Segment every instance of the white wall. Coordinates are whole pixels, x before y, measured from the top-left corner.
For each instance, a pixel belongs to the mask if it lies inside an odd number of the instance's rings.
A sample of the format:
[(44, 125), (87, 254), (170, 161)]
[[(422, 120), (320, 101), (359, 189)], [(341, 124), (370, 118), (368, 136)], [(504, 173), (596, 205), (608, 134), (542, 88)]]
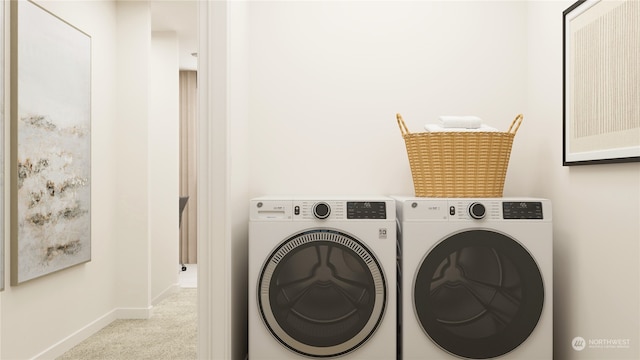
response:
[[(527, 10), (529, 28), (527, 42), (529, 55), (527, 85), (528, 100), (527, 111), (529, 121), (523, 131), (521, 150), (517, 151), (511, 168), (525, 192), (551, 198), (554, 206), (554, 357), (561, 359), (640, 359), (640, 163), (562, 167), (562, 13), (574, 1), (530, 2)], [(629, 339), (629, 348), (613, 349), (600, 349), (588, 346), (579, 353), (571, 348), (571, 340), (578, 336), (588, 340)]]
[[(116, 306), (116, 259), (118, 255), (116, 248), (117, 239), (114, 231), (118, 226), (116, 210), (116, 172), (118, 159), (113, 149), (117, 139), (117, 131), (113, 120), (116, 116), (116, 68), (115, 64), (116, 44), (116, 8), (113, 2), (76, 2), (38, 1), (42, 6), (88, 33), (92, 39), (92, 236), (92, 261), (16, 286), (9, 286), (9, 272), (5, 272), (5, 291), (1, 293), (0, 314), (1, 340), (0, 359), (20, 359), (31, 358), (41, 353), (50, 357), (56, 355), (55, 346), (62, 350), (79, 330), (103, 325), (102, 317), (109, 314)], [(5, 258), (5, 269), (9, 269), (8, 254)], [(5, 242), (8, 247), (9, 237), (5, 235)], [(9, 224), (9, 217), (5, 216), (5, 224)]]
[(118, 225), (115, 231), (118, 238), (118, 285), (129, 290), (118, 292), (118, 303), (141, 317), (148, 317), (150, 308), (150, 278), (149, 191), (148, 186), (149, 176), (149, 70), (151, 43), (150, 11), (148, 1), (119, 1), (117, 5), (117, 30), (118, 112), (115, 120), (118, 131), (118, 145), (114, 148), (119, 160), (117, 172), (117, 187)]
[(491, 125), (505, 130), (516, 114), (524, 111), (526, 96), (524, 85), (526, 78), (526, 4), (521, 2), (256, 2), (249, 5), (250, 140), (251, 178), (251, 195), (287, 193), (407, 194), (413, 190), (403, 141), (394, 115), (401, 112), (411, 131), (422, 131), (425, 122), (438, 122), (438, 114), (471, 114), (481, 116)]
[(178, 282), (179, 244), (178, 210), (179, 184), (179, 74), (178, 39), (175, 32), (154, 32), (152, 36), (151, 69), (149, 87), (150, 100), (149, 105), (149, 210), (150, 214), (149, 229), (151, 240), (151, 271), (152, 275), (151, 292), (152, 303), (155, 304), (177, 287)]

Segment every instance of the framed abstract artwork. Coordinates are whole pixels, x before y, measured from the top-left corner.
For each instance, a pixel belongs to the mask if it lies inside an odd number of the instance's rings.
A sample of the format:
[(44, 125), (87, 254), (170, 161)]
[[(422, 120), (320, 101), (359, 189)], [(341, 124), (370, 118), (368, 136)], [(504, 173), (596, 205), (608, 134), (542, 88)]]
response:
[(11, 174), (12, 178), (11, 209), (11, 284), (16, 285), (91, 260), (91, 37), (31, 1), (11, 1)]
[(563, 166), (640, 161), (640, 45), (640, 1), (631, 0), (602, 1), (598, 0), (580, 0), (563, 12)]

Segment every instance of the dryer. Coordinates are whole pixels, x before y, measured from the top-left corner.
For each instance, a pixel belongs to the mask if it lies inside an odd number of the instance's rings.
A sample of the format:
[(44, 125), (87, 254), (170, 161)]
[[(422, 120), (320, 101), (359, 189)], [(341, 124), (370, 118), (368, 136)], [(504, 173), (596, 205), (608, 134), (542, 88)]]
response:
[(401, 251), (401, 289), (399, 302), (401, 329), (400, 348), (404, 359), (527, 359), (531, 360), (552, 359), (553, 326), (552, 263), (552, 208), (548, 199), (522, 198), (488, 198), (480, 199), (396, 197), (400, 231), (398, 235)]
[(331, 358), (340, 356), (345, 359), (396, 359), (396, 240), (395, 201), (389, 197), (375, 196), (343, 197), (294, 197), (278, 196), (257, 198), (250, 200), (248, 296), (249, 358), (253, 360), (265, 359)]

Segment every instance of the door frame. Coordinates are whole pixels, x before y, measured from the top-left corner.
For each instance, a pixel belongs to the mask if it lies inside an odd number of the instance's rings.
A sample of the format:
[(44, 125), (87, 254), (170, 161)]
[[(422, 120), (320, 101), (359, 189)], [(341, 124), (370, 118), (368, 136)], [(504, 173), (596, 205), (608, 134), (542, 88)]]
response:
[(198, 4), (199, 22), (198, 79), (198, 153), (197, 157), (198, 177), (198, 269), (198, 359), (232, 359), (231, 277), (231, 246), (229, 188), (228, 104), (227, 82), (228, 76), (227, 66), (228, 50), (228, 1), (213, 1), (199, 0)]

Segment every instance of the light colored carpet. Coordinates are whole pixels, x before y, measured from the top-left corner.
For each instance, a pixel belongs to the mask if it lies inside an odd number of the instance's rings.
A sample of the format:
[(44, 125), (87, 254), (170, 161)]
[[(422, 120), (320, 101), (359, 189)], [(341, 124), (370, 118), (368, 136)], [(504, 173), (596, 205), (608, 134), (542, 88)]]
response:
[(139, 360), (143, 359), (174, 360), (189, 360), (197, 358), (197, 289), (191, 288), (183, 288), (169, 296), (154, 307), (152, 318), (145, 320), (116, 320), (57, 359), (58, 360)]

